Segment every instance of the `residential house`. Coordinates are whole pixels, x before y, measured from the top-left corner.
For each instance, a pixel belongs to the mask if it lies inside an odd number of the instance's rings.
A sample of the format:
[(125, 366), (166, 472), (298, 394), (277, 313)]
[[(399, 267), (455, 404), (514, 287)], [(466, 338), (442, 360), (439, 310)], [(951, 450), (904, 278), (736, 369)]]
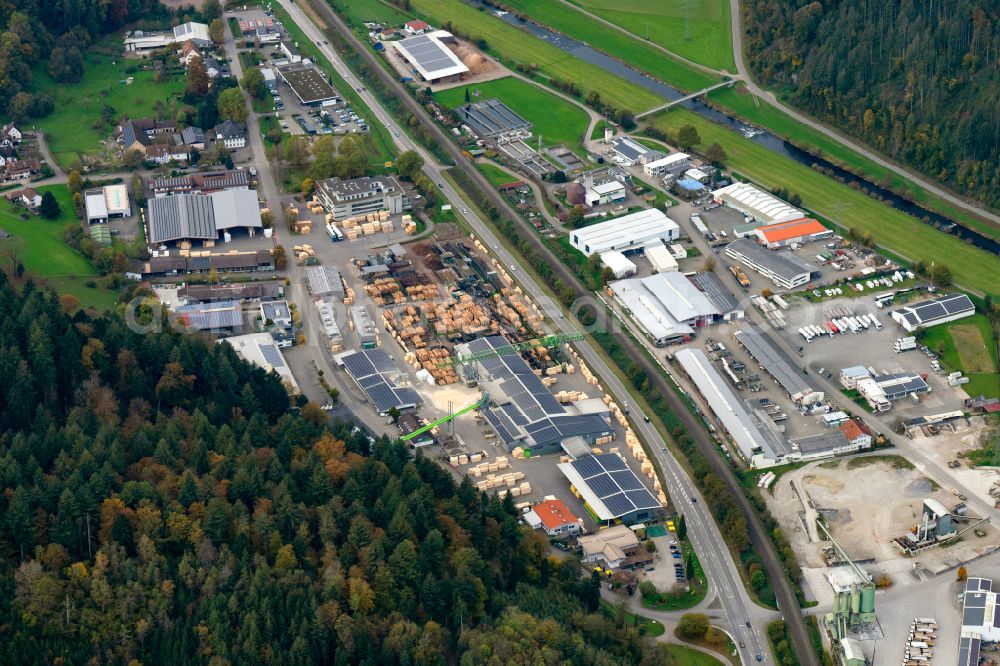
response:
[(608, 569), (615, 569), (629, 565), (630, 558), (637, 560), (645, 559), (641, 554), (646, 552), (640, 548), (640, 543), (635, 533), (625, 525), (618, 525), (598, 530), (595, 534), (579, 537), (578, 542), (582, 550), (581, 559), (583, 563), (593, 563), (603, 561)]
[(27, 179), (41, 171), (41, 163), (34, 157), (29, 159), (8, 161), (5, 166), (4, 178), (8, 181), (14, 180)]
[(872, 445), (872, 435), (870, 429), (862, 422), (856, 419), (846, 421), (840, 425), (840, 430), (847, 439), (856, 450), (869, 449)]
[(127, 119), (120, 127), (119, 140), (125, 151), (136, 150), (141, 153), (145, 154), (150, 142), (149, 138), (145, 131), (133, 121)]
[(190, 159), (190, 150), (188, 146), (178, 146), (159, 144), (155, 144), (147, 147), (145, 151), (145, 159), (161, 165), (167, 164), (172, 161), (177, 162), (188, 162)]
[(41, 195), (37, 191), (32, 188), (26, 188), (20, 191), (15, 190), (7, 193), (5, 196), (10, 203), (17, 203), (32, 208), (38, 208), (41, 204)]
[(208, 56), (205, 60), (206, 72), (210, 80), (218, 77), (222, 70), (222, 66), (216, 58), (212, 56)]
[(415, 20), (404, 23), (403, 30), (409, 35), (413, 36), (422, 34), (430, 29), (430, 25), (424, 21), (418, 20)]
[(0, 140), (0, 166), (4, 166), (9, 161), (15, 160), (17, 157), (14, 148), (10, 145), (6, 145)]
[(555, 499), (542, 501), (524, 514), (525, 521), (534, 529), (543, 529), (548, 536), (555, 537), (575, 536), (580, 533), (581, 527), (578, 520), (561, 500)]
[(265, 301), (261, 303), (260, 312), (263, 320), (272, 322), (275, 326), (279, 326), (283, 328), (290, 328), (292, 325), (292, 315), (287, 301), (281, 300)]
[(242, 148), (246, 146), (246, 135), (245, 128), (231, 120), (228, 120), (214, 127), (216, 141), (222, 141), (226, 147), (232, 150)]
[(0, 131), (0, 147), (11, 148), (20, 144), (22, 138), (22, 134), (13, 123), (4, 125)]
[(186, 67), (190, 66), (191, 62), (196, 59), (201, 59), (202, 57), (198, 49), (194, 45), (192, 41), (188, 40), (184, 44), (180, 54), (179, 61)]

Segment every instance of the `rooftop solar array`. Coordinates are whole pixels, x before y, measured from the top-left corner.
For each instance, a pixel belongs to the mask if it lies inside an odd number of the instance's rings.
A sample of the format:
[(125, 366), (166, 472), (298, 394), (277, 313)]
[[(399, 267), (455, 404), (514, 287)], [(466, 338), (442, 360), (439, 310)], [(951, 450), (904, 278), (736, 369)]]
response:
[(470, 125), (479, 136), (491, 137), (530, 127), (530, 123), (497, 99), (492, 99), (462, 106), (459, 110), (459, 114), (463, 121)]
[(599, 517), (603, 520), (609, 520), (638, 511), (660, 508), (660, 503), (617, 454), (605, 454), (585, 457), (559, 466)]
[(266, 362), (274, 368), (284, 367), (285, 364), (282, 355), (276, 346), (272, 344), (260, 344), (259, 347), (261, 354)]
[(925, 392), (929, 390), (928, 385), (925, 380), (918, 375), (911, 373), (893, 373), (895, 374), (882, 375), (875, 378), (876, 383), (885, 394), (888, 400), (895, 400), (913, 393)]
[(614, 140), (612, 145), (614, 150), (622, 155), (627, 159), (632, 161), (637, 160), (644, 154), (650, 150), (628, 138), (620, 138)]
[[(483, 358), (475, 362), (475, 369), (490, 396), (493, 405), (484, 415), (508, 445), (540, 446), (574, 436), (597, 437), (612, 430), (599, 414), (574, 415), (567, 413), (563, 406), (556, 400), (518, 353), (507, 353), (502, 355)], [(509, 344), (501, 335), (475, 339), (467, 345), (469, 354), (495, 349), (509, 348)]]
[(400, 52), (418, 69), (425, 79), (432, 80), (455, 74), (469, 71), (453, 52), (438, 39), (435, 33), (412, 37), (393, 43)]
[(739, 306), (737, 299), (723, 284), (716, 273), (712, 272), (705, 272), (701, 273), (697, 273), (690, 277), (691, 281), (702, 291), (713, 304), (719, 312), (724, 314), (737, 310)]
[(975, 307), (966, 294), (953, 294), (902, 308), (897, 311), (909, 321), (914, 326), (930, 323), (934, 321), (962, 313), (974, 311)]
[(242, 311), (238, 301), (219, 301), (221, 302), (185, 305), (177, 308), (178, 317), (190, 327), (199, 330), (218, 330), (242, 327)]
[(394, 407), (400, 409), (415, 407), (420, 403), (420, 398), (413, 389), (395, 386), (388, 381), (385, 375), (400, 372), (389, 354), (382, 349), (369, 349), (346, 353), (339, 356), (337, 358), (368, 398), (378, 413), (384, 414)]
[(980, 657), (981, 639), (974, 637), (962, 637), (960, 640), (958, 666), (979, 666), (980, 662)]

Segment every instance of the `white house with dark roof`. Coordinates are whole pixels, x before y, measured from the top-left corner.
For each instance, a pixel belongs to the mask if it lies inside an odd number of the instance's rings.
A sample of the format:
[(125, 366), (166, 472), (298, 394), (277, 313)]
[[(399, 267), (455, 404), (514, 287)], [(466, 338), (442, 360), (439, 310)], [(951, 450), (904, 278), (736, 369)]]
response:
[(242, 148), (246, 146), (246, 132), (244, 127), (230, 119), (221, 123), (214, 128), (215, 138), (216, 141), (222, 141), (226, 147), (233, 150)]

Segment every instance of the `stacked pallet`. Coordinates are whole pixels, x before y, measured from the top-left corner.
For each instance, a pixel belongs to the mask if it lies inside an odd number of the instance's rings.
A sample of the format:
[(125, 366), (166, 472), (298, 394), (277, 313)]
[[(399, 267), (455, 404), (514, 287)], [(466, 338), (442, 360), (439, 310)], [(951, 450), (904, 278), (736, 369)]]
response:
[(403, 231), (408, 235), (412, 235), (416, 234), (417, 230), (417, 226), (410, 215), (403, 215), (401, 222), (403, 226)]
[(426, 329), (417, 315), (415, 309), (409, 306), (397, 316), (392, 310), (383, 310), (384, 327), (406, 351), (426, 348)]
[(365, 286), (366, 292), (377, 305), (386, 305), (384, 304), (397, 305), (406, 302), (406, 297), (402, 292), (402, 288), (399, 282), (395, 278), (388, 277), (384, 278), (377, 278)]
[[(448, 349), (438, 348), (431, 349), (421, 348), (406, 353), (405, 360), (416, 370), (423, 370), (430, 374), (434, 381), (435, 385), (446, 385), (458, 383), (459, 378), (451, 364), (443, 364), (450, 356)], [(479, 457), (472, 461), (479, 462)]]
[(427, 284), (423, 285), (416, 285), (405, 288), (406, 293), (409, 298), (414, 301), (425, 300), (430, 300), (438, 298), (440, 294), (438, 287), (433, 284)]
[(314, 196), (307, 202), (307, 206), (311, 212), (315, 215), (319, 215), (323, 213), (324, 209), (319, 199), (316, 195), (312, 195)]
[(555, 377), (542, 377), (541, 381), (544, 387), (550, 388), (559, 380)]
[(315, 251), (311, 245), (305, 244), (301, 245), (293, 245), (293, 251), (300, 265), (304, 264), (308, 259), (315, 256)]
[(345, 296), (344, 301), (345, 305), (352, 305), (355, 300), (355, 294), (354, 290), (350, 287), (345, 285)]
[(587, 399), (587, 395), (581, 391), (572, 390), (574, 391), (560, 391), (555, 394), (556, 399), (562, 404), (566, 404), (577, 401)]

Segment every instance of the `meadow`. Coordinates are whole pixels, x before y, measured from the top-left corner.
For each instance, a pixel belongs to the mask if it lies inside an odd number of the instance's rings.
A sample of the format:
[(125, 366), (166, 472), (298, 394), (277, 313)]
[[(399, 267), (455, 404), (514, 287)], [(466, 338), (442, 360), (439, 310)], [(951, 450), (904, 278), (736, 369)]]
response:
[(962, 319), (952, 323), (928, 328), (921, 336), (920, 340), (939, 356), (942, 367), (949, 371), (962, 370), (969, 378), (969, 383), (962, 388), (971, 396), (984, 395), (988, 397), (1000, 397), (1000, 367), (992, 338), (992, 329), (989, 321), (985, 315), (977, 314), (972, 317)]
[(434, 25), (451, 24), (456, 31), (475, 40), (484, 39), (488, 49), (500, 56), (504, 63), (512, 67), (517, 63), (536, 67), (542, 75), (574, 83), (585, 93), (595, 91), (607, 103), (636, 112), (652, 108), (664, 102), (660, 97), (642, 87), (626, 82), (609, 72), (579, 60), (562, 50), (507, 24), (486, 12), (478, 10), (460, 0), (411, 0), (412, 7)]
[(519, 180), (519, 177), (513, 176), (490, 162), (477, 162), (476, 167), (487, 179), (494, 188), (498, 188), (502, 185)]
[[(550, 0), (504, 0), (504, 5), (515, 11), (559, 32), (605, 52), (669, 84), (686, 91), (694, 91), (710, 86), (720, 78), (694, 68), (688, 64), (667, 56), (660, 51), (651, 48), (642, 40), (610, 28), (579, 11), (561, 2)], [(714, 35), (711, 42), (699, 37), (705, 47), (712, 43), (713, 48), (704, 48), (705, 52), (714, 52), (730, 48), (729, 62), (733, 61), (729, 42), (716, 44)], [(616, 18), (608, 17), (587, 7), (593, 13), (601, 16), (618, 25), (622, 25)], [(708, 4), (719, 4), (723, 0), (703, 0)], [(666, 48), (673, 50), (670, 45), (664, 44)], [(604, 6), (613, 4), (605, 1)], [(679, 38), (671, 43), (680, 42)]]
[(670, 51), (697, 63), (717, 69), (735, 73), (730, 20), (730, 5), (728, 0), (627, 0), (568, 0), (574, 4)]
[(482, 101), (497, 98), (532, 124), (532, 131), (535, 136), (541, 135), (546, 145), (564, 144), (573, 150), (580, 147), (589, 124), (589, 116), (584, 110), (559, 97), (523, 80), (511, 77), (453, 88), (433, 94), (435, 100), (444, 106), (453, 109), (465, 104), (465, 94), (468, 89), (472, 101)]
[(790, 159), (776, 154), (758, 144), (686, 110), (676, 108), (652, 118), (654, 127), (674, 134), (683, 125), (692, 124), (700, 133), (702, 150), (717, 141), (728, 154), (726, 167), (768, 189), (782, 187), (801, 196), (804, 205), (844, 229), (855, 228), (863, 232), (869, 231), (877, 244), (909, 261), (934, 261), (950, 266), (957, 284), (983, 293), (1000, 294), (1000, 258), (966, 244), (957, 238), (939, 231), (862, 193)]

